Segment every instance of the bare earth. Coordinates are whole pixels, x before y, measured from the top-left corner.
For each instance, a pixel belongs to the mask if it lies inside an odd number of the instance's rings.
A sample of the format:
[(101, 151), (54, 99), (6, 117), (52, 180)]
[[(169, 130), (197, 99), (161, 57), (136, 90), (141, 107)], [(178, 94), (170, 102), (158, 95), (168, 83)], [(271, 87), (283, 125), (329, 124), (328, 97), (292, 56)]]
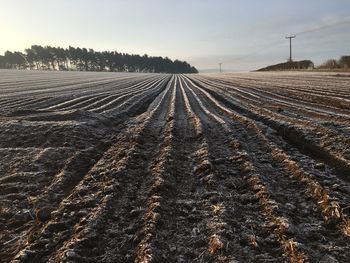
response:
[(350, 76), (344, 73), (260, 73), (180, 75), (119, 73), (11, 71), (1, 70), (0, 78), (0, 262), (262, 262), (350, 262)]

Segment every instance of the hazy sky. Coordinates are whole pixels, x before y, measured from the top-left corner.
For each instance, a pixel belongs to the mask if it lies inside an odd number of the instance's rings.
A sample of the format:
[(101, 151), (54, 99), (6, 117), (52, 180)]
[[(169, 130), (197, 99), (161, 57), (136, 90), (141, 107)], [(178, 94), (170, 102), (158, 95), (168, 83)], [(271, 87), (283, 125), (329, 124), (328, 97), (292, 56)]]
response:
[(202, 71), (218, 68), (218, 63), (222, 61), (224, 70), (250, 70), (273, 63), (285, 61), (289, 55), (289, 43), (284, 37), (289, 34), (298, 34), (293, 43), (293, 51), (294, 59), (310, 59), (319, 64), (327, 58), (350, 54), (350, 0), (171, 0), (20, 0), (0, 0), (0, 54), (7, 50), (21, 51), (33, 44), (48, 45), (66, 47), (70, 46), (92, 48), (96, 50), (116, 50), (122, 52), (166, 56), (187, 61)]

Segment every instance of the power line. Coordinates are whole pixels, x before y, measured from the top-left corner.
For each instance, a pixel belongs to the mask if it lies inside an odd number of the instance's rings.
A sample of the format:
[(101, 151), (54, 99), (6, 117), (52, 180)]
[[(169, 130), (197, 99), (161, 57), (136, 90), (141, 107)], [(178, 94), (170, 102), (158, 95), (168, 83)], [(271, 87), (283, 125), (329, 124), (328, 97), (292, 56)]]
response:
[[(260, 54), (269, 49), (275, 48), (278, 46), (282, 45), (282, 43), (280, 40), (276, 40), (265, 45), (264, 46), (251, 51), (245, 54), (232, 56), (229, 60), (223, 61), (226, 63), (231, 63), (231, 61), (243, 60), (247, 58), (253, 57), (255, 55)], [(347, 16), (342, 18), (337, 22), (333, 23), (325, 24), (321, 26), (316, 26), (312, 28), (294, 33), (294, 35), (301, 35), (308, 34), (324, 30), (329, 28), (333, 28), (344, 25), (350, 23), (350, 16)], [(290, 47), (290, 55), (289, 59), (291, 60), (291, 44)]]
[(350, 23), (350, 16), (346, 16), (348, 17), (344, 17), (339, 21), (332, 23), (330, 23), (319, 26), (302, 31), (296, 33), (297, 35), (309, 33), (315, 32), (330, 28), (334, 27), (339, 26)]
[[(344, 25), (350, 23), (350, 16), (346, 16), (341, 19), (337, 22), (333, 23), (325, 24), (321, 26), (316, 26), (312, 28), (294, 33), (294, 35), (298, 35), (307, 34), (324, 30), (326, 29)], [(261, 48), (258, 48), (255, 50), (246, 54), (239, 56), (236, 57), (235, 60), (241, 60), (246, 58), (251, 57), (264, 51), (268, 49), (275, 48), (276, 46), (281, 44), (281, 42), (279, 41), (273, 41), (275, 42), (271, 42), (267, 45)]]
[(292, 62), (292, 39), (296, 37), (297, 36), (293, 35), (291, 36), (287, 36), (284, 38), (289, 39), (290, 43), (290, 56), (289, 61)]

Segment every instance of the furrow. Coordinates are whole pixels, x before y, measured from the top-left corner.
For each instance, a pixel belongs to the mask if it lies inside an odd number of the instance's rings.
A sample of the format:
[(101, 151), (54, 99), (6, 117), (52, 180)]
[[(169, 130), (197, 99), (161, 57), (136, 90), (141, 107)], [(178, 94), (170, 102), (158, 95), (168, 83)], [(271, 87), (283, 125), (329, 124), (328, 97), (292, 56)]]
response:
[[(265, 138), (254, 122), (244, 117), (238, 115), (226, 108), (203, 90), (198, 87), (197, 88), (208, 100), (211, 104), (224, 114), (226, 114), (243, 125), (253, 139), (257, 141), (254, 146), (253, 142), (247, 145), (247, 149), (257, 166), (257, 168), (260, 172), (264, 172), (264, 182), (272, 191), (274, 197), (281, 205), (285, 203), (285, 195), (289, 192), (294, 192), (294, 198), (298, 198), (300, 200), (313, 198), (314, 206), (316, 206), (323, 216), (324, 222), (327, 224), (322, 226), (322, 221), (319, 220), (317, 214), (314, 213), (311, 208), (301, 207), (299, 211), (307, 210), (311, 221), (316, 223), (320, 227), (324, 228), (325, 233), (324, 234), (330, 242), (335, 242), (340, 246), (344, 246), (344, 238), (340, 236), (335, 237), (331, 234), (331, 230), (327, 227), (328, 217), (322, 212), (324, 209), (321, 205), (320, 200), (309, 194), (304, 192), (298, 192), (292, 191), (291, 184), (298, 188), (303, 187), (307, 191), (310, 187), (304, 183), (304, 180), (295, 176), (284, 168), (284, 162), (276, 157), (275, 150), (279, 150), (276, 146)], [(340, 217), (345, 219), (336, 224), (341, 231), (346, 237), (348, 229), (348, 219), (341, 212), (341, 208), (339, 208), (335, 211), (331, 203), (326, 204), (327, 209), (331, 215), (332, 213), (334, 218), (339, 213)], [(273, 163), (277, 161), (277, 165), (280, 174), (283, 168), (287, 173), (281, 177), (275, 178), (268, 167), (259, 160), (263, 155), (266, 160), (271, 159), (269, 162)], [(315, 258), (318, 252), (314, 247), (303, 242), (304, 249), (308, 251), (308, 253)], [(290, 212), (286, 211), (286, 215), (295, 222), (296, 216), (290, 217)], [(301, 240), (305, 238), (296, 231), (297, 236), (297, 240)], [(263, 146), (261, 154), (254, 152)], [(288, 180), (288, 174), (296, 179)], [(298, 207), (300, 204), (292, 202), (294, 207)], [(313, 179), (309, 179), (315, 184), (320, 185)], [(280, 195), (281, 191), (285, 191), (283, 195)], [(243, 135), (241, 129), (238, 133)], [(276, 180), (280, 182), (275, 185)], [(283, 207), (283, 209), (290, 209), (287, 207)], [(327, 253), (332, 253), (329, 249)], [(257, 142), (260, 142), (260, 147)], [(309, 218), (302, 218), (308, 220)]]
[[(228, 262), (227, 255), (234, 256), (241, 261), (249, 261), (258, 260), (267, 261), (278, 258), (281, 260), (285, 244), (278, 236), (274, 237), (269, 236), (270, 225), (272, 224), (270, 218), (264, 219), (261, 214), (257, 213), (259, 207), (255, 201), (257, 198), (253, 189), (249, 190), (249, 181), (244, 176), (246, 171), (242, 164), (236, 160), (240, 160), (240, 151), (233, 151), (229, 149), (229, 145), (236, 145), (240, 143), (235, 139), (234, 134), (229, 126), (218, 120), (222, 119), (216, 112), (205, 107), (203, 102), (199, 103), (204, 113), (209, 111), (213, 114), (207, 115), (213, 120), (207, 120), (209, 126), (204, 130), (211, 130), (208, 136), (209, 140), (209, 145), (212, 149), (211, 158), (216, 166), (214, 174), (208, 181), (212, 186), (216, 184), (217, 192), (221, 194), (213, 198), (220, 201), (213, 204), (213, 214), (216, 219), (211, 225), (217, 228), (223, 227), (222, 232), (225, 236), (224, 253), (216, 258), (217, 261)], [(235, 229), (229, 227), (231, 222), (237, 210), (241, 214), (241, 218), (235, 218), (235, 221), (245, 222)], [(213, 126), (212, 121), (217, 122), (220, 126), (220, 131), (216, 133), (213, 132)], [(190, 87), (187, 86), (194, 98), (197, 102), (201, 101)], [(218, 214), (222, 213), (222, 217), (228, 222), (217, 220)], [(300, 259), (304, 257), (296, 250), (294, 255)], [(280, 246), (276, 245), (277, 241), (280, 241)], [(213, 236), (211, 243), (216, 239)], [(211, 115), (216, 114), (216, 119)], [(243, 206), (237, 205), (243, 202)], [(246, 211), (248, 205), (250, 208)]]
[[(67, 256), (64, 248), (75, 239), (75, 235), (84, 229), (83, 227), (76, 229), (79, 224), (83, 225), (92, 224), (100, 219), (101, 213), (105, 212), (105, 208), (109, 203), (107, 194), (113, 192), (112, 190), (116, 183), (111, 173), (116, 164), (118, 167), (118, 161), (108, 160), (115, 157), (112, 152), (119, 152), (119, 156), (121, 164), (127, 158), (122, 154), (127, 154), (129, 150), (132, 155), (132, 144), (130, 144), (130, 150), (127, 145), (127, 141), (137, 141), (142, 137), (142, 133), (146, 124), (150, 122), (151, 116), (153, 119), (156, 111), (159, 115), (159, 105), (155, 105), (153, 110), (139, 119), (139, 124), (132, 125), (135, 127), (127, 130), (120, 135), (114, 146), (104, 153), (101, 159), (89, 170), (75, 187), (65, 195), (68, 196), (61, 201), (57, 209), (51, 212), (51, 219), (47, 222), (31, 236), (30, 242), (14, 257), (14, 261), (25, 262), (44, 262)], [(124, 148), (119, 149), (119, 145), (125, 145)], [(163, 96), (168, 93), (164, 91)], [(60, 185), (60, 179), (57, 185)]]
[[(49, 261), (65, 260), (101, 260), (105, 262), (113, 259), (123, 261), (120, 257), (127, 258), (127, 254), (119, 254), (118, 250), (112, 255), (105, 255), (104, 250), (109, 247), (110, 249), (105, 252), (108, 253), (113, 249), (108, 246), (108, 237), (111, 235), (128, 221), (128, 213), (138, 207), (133, 207), (134, 198), (137, 197), (135, 191), (140, 191), (140, 196), (144, 198), (141, 192), (146, 181), (145, 175), (142, 174), (150, 161), (150, 157), (158, 151), (157, 137), (151, 134), (162, 127), (158, 124), (165, 114), (164, 108), (169, 100), (170, 81), (165, 91), (153, 102), (149, 111), (138, 117), (135, 121), (126, 131), (121, 133), (114, 145), (110, 148), (99, 162), (85, 177), (83, 181), (76, 188), (69, 198), (73, 201), (79, 199), (77, 206), (82, 208), (91, 210), (78, 220), (75, 220), (75, 226), (72, 230), (69, 238), (63, 241), (59, 248), (51, 253)], [(83, 203), (82, 199), (86, 200), (86, 197), (98, 202), (90, 208)], [(128, 231), (121, 229), (120, 236), (125, 242), (128, 241)], [(144, 137), (148, 137), (151, 141), (145, 141)], [(61, 214), (68, 209), (63, 207)], [(103, 234), (97, 236), (98, 232)], [(105, 228), (107, 223), (109, 227)], [(118, 249), (117, 246), (113, 250)], [(108, 223), (111, 219), (114, 220)]]
[(91, 111), (99, 113), (102, 112), (106, 111), (113, 108), (114, 107), (120, 105), (126, 100), (131, 97), (135, 96), (136, 94), (143, 93), (147, 91), (152, 90), (160, 84), (164, 79), (164, 78), (145, 84), (145, 85), (138, 88), (135, 88), (124, 93), (114, 96), (108, 97), (108, 100), (104, 101), (103, 104), (96, 104), (94, 105), (96, 106), (90, 105), (94, 107), (85, 108)]
[(340, 135), (329, 129), (324, 128), (309, 122), (302, 122), (299, 126), (293, 124), (293, 120), (271, 112), (265, 109), (257, 109), (257, 107), (253, 105), (249, 105), (250, 109), (248, 110), (236, 104), (232, 103), (218, 93), (214, 94), (214, 92), (206, 89), (206, 93), (214, 95), (213, 99), (218, 100), (225, 105), (257, 121), (260, 121), (276, 130), (281, 136), (291, 144), (317, 158), (321, 158), (330, 165), (334, 167), (339, 175), (341, 177), (345, 180), (349, 180), (346, 175), (350, 172), (350, 162), (347, 157), (349, 154), (347, 145), (350, 143), (347, 137)]
[(173, 81), (172, 95), (166, 119), (166, 123), (162, 134), (163, 138), (160, 147), (158, 155), (154, 158), (149, 168), (149, 174), (151, 177), (151, 181), (147, 196), (148, 196), (147, 200), (144, 206), (146, 206), (142, 220), (141, 239), (136, 248), (135, 255), (135, 262), (142, 263), (152, 262), (157, 250), (155, 250), (153, 245), (155, 237), (157, 233), (157, 227), (163, 219), (162, 207), (164, 206), (163, 201), (163, 193), (168, 190), (166, 188), (172, 176), (171, 172), (168, 167), (172, 165), (173, 157), (174, 138), (173, 133), (174, 128), (176, 88), (177, 78)]

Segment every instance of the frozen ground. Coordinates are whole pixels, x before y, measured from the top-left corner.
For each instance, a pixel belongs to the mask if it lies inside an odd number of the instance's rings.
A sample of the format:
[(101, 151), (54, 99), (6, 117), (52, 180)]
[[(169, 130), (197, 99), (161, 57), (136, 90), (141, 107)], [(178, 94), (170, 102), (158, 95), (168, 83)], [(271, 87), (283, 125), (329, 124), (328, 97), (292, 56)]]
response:
[(110, 73), (12, 71), (2, 70), (0, 77), (0, 262), (287, 262), (348, 262), (350, 257), (350, 181), (350, 78), (347, 74), (325, 73), (259, 73), (179, 75)]

